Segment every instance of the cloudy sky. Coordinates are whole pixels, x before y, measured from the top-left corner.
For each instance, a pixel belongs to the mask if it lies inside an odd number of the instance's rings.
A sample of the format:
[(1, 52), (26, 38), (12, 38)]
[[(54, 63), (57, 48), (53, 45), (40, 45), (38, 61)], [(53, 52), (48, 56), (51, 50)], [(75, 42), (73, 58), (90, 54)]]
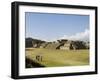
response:
[(86, 29), (82, 32), (75, 33), (74, 35), (67, 36), (69, 35), (65, 35), (58, 39), (65, 39), (74, 40), (78, 40), (89, 41), (89, 29)]
[(25, 14), (26, 20), (26, 37), (30, 37), (43, 40), (50, 41), (56, 40), (59, 39), (63, 39), (78, 40), (88, 41), (89, 39), (89, 16), (87, 15), (79, 15), (63, 14), (53, 14), (47, 13), (49, 14), (45, 13), (34, 13), (26, 12), (26, 16)]

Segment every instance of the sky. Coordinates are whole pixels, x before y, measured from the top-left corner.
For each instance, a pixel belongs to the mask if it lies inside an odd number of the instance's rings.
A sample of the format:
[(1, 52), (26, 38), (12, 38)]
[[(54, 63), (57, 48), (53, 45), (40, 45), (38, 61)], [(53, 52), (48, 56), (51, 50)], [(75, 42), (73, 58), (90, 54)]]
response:
[(52, 41), (60, 39), (78, 40), (89, 40), (89, 16), (87, 15), (82, 15), (66, 14), (62, 14), (46, 13), (42, 13), (30, 12), (26, 12), (25, 15), (26, 31), (26, 37), (31, 37), (37, 39), (39, 39), (47, 41)]

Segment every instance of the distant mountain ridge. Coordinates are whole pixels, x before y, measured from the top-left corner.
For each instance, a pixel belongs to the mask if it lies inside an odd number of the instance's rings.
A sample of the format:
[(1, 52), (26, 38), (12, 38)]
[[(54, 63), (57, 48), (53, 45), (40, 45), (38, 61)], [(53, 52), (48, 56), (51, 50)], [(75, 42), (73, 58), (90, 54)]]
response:
[(26, 47), (33, 47), (33, 44), (38, 44), (45, 43), (47, 41), (43, 41), (38, 39), (29, 38), (25, 38)]

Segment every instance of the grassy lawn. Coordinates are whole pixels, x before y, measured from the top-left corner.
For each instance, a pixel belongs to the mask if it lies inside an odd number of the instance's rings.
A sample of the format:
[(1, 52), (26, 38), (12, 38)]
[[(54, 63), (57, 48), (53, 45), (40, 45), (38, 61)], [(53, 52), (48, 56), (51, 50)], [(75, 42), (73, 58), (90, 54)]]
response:
[[(89, 50), (57, 50), (53, 49), (55, 50), (51, 49), (39, 48), (27, 48), (26, 51), (26, 57), (27, 57), (34, 61), (47, 67), (51, 67), (62, 66), (77, 66), (80, 65), (78, 66), (83, 65), (89, 65)], [(38, 55), (42, 56), (42, 61), (38, 61), (36, 58), (37, 54)]]

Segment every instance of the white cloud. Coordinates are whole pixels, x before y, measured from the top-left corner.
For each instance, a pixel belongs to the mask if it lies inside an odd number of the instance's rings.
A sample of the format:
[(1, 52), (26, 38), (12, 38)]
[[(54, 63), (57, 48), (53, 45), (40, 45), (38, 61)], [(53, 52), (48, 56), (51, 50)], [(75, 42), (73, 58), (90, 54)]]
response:
[(73, 35), (69, 36), (65, 35), (59, 39), (63, 39), (76, 40), (89, 41), (89, 29), (85, 29), (85, 31), (83, 32), (77, 33)]

